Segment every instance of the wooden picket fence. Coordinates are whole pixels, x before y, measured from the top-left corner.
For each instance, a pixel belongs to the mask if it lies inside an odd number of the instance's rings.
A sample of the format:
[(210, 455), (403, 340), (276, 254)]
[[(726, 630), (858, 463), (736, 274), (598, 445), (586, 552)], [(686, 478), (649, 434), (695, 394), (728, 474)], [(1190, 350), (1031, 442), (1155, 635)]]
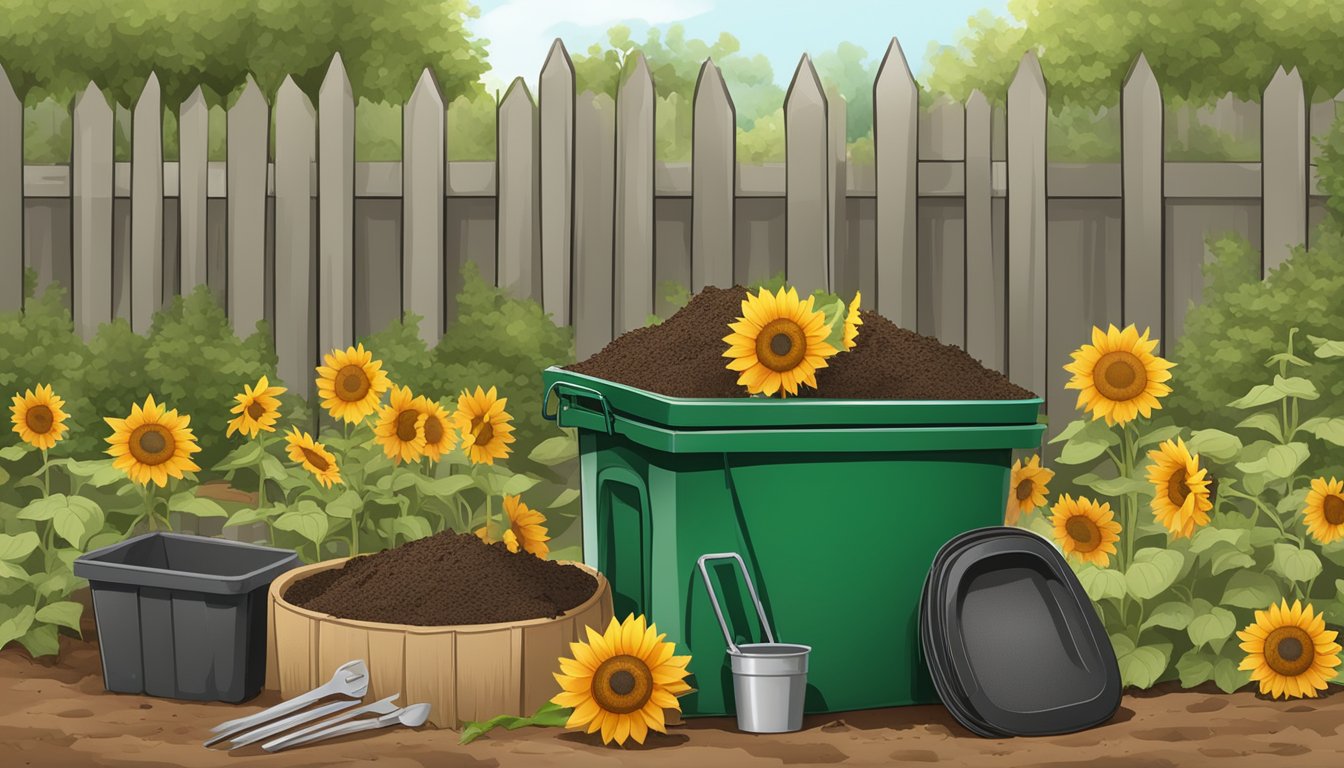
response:
[[(560, 324), (573, 324), (581, 357), (663, 309), (658, 286), (668, 280), (698, 288), (763, 279), (782, 270), (799, 289), (863, 290), (865, 304), (901, 324), (955, 344), (1034, 391), (1063, 395), (1060, 367), (1094, 322), (1137, 323), (1170, 343), (1200, 289), (1205, 235), (1233, 229), (1263, 246), (1265, 270), (1280, 264), (1322, 212), (1308, 141), (1334, 119), (1334, 102), (1308, 107), (1299, 73), (1279, 71), (1263, 93), (1261, 162), (1165, 162), (1162, 92), (1142, 55), (1121, 86), (1123, 162), (1078, 165), (1047, 162), (1047, 85), (1035, 55), (1026, 54), (1008, 91), (1005, 126), (983, 94), (921, 112), (918, 89), (898, 43), (893, 39), (873, 85), (875, 164), (858, 167), (845, 158), (845, 101), (826, 94), (808, 57), (802, 57), (786, 97), (787, 163), (752, 166), (737, 163), (734, 104), (716, 65), (704, 62), (694, 95), (693, 162), (672, 165), (654, 161), (654, 83), (642, 56), (632, 61), (615, 99), (576, 92), (573, 66), (561, 41), (555, 41), (539, 77), (537, 99), (519, 78), (498, 104), (498, 162), (445, 162), (445, 104), (432, 72), (425, 70), (405, 107), (401, 163), (356, 163), (354, 98), (339, 54), (333, 58), (315, 106), (288, 78), (271, 105), (251, 81), (228, 112), (227, 163), (207, 161), (207, 107), (199, 89), (178, 107), (180, 161), (162, 161), (162, 99), (152, 74), (134, 107), (131, 161), (113, 162), (113, 109), (94, 83), (73, 101), (73, 148), (69, 165), (23, 167), (22, 107), (0, 68), (0, 310), (19, 307), (24, 266), (70, 286), (75, 326), (87, 336), (116, 316), (143, 332), (164, 300), (205, 282), (222, 298), (236, 330), (247, 333), (263, 318), (272, 322), (283, 380), (302, 390), (320, 351), (344, 345), (407, 310), (423, 317), (422, 334), (433, 342), (452, 319), (461, 266), (468, 261), (512, 294), (538, 299)], [(275, 127), (273, 162), (268, 153), (271, 108)]]

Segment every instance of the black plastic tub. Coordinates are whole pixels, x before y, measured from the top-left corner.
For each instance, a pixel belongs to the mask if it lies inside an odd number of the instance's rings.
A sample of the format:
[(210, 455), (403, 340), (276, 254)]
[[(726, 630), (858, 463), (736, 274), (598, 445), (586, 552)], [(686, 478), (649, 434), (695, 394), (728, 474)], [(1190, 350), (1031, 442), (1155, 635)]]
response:
[(257, 696), (263, 685), (266, 671), (267, 589), (273, 579), (299, 564), (297, 555), (290, 551), (203, 537), (166, 533), (150, 533), (82, 555), (74, 564), (74, 574), (90, 581), (106, 690), (114, 692), (144, 694), (166, 698), (237, 703)]

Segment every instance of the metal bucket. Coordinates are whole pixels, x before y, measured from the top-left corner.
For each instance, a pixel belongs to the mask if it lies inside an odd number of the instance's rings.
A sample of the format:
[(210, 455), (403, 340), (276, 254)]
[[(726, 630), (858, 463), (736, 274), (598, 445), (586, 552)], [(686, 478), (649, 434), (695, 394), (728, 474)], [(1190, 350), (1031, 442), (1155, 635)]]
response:
[[(754, 585), (741, 557), (734, 552), (702, 555), (697, 561), (714, 611), (727, 643), (734, 689), (738, 726), (741, 731), (755, 733), (780, 733), (801, 730), (806, 689), (810, 646), (776, 642)], [(705, 564), (713, 560), (734, 560), (741, 571), (768, 642), (737, 645), (727, 624)]]

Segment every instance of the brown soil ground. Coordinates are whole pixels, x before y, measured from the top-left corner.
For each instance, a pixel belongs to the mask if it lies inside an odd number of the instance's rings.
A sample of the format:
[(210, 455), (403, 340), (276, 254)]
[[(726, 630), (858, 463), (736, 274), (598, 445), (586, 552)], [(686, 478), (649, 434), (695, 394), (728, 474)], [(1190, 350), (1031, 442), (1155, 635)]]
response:
[(202, 704), (105, 693), (96, 643), (64, 638), (60, 661), (34, 661), (16, 646), (0, 652), (0, 761), (4, 766), (303, 766), (376, 764), (389, 767), (492, 768), (499, 766), (697, 766), (863, 765), (1030, 766), (1113, 768), (1155, 768), (1161, 766), (1339, 766), (1344, 752), (1344, 694), (1313, 700), (1272, 702), (1243, 691), (1229, 696), (1208, 690), (1182, 691), (1166, 688), (1125, 697), (1122, 709), (1109, 724), (1089, 731), (1058, 737), (993, 740), (977, 738), (958, 726), (941, 706), (923, 706), (809, 717), (802, 732), (771, 737), (735, 733), (731, 719), (699, 719), (671, 728), (668, 735), (652, 734), (643, 748), (606, 748), (594, 737), (552, 729), (499, 730), (467, 746), (458, 746), (455, 732), (401, 729), (361, 734), (326, 743), (270, 755), (253, 746), (230, 753), (201, 746), (212, 725), (277, 703), (277, 694), (268, 692), (246, 705)]

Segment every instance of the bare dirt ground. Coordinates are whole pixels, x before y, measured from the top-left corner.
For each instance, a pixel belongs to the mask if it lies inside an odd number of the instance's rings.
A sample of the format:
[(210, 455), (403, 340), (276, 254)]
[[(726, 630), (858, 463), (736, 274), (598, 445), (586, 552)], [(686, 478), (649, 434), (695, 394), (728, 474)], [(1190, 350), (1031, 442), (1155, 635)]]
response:
[(1127, 697), (1115, 720), (1095, 730), (1058, 737), (989, 740), (972, 736), (936, 705), (810, 717), (803, 732), (776, 736), (755, 736), (734, 732), (731, 719), (698, 719), (651, 738), (642, 748), (604, 748), (596, 738), (549, 728), (499, 731), (463, 747), (451, 731), (401, 729), (363, 734), (271, 755), (254, 746), (231, 753), (201, 746), (212, 725), (275, 704), (278, 695), (269, 692), (244, 705), (202, 704), (105, 693), (96, 643), (64, 638), (60, 661), (34, 661), (17, 646), (0, 653), (0, 766), (303, 766), (350, 765), (371, 762), (390, 767), (489, 768), (496, 766), (675, 766), (886, 765), (936, 763), (945, 766), (1089, 766), (1096, 768), (1183, 766), (1338, 766), (1344, 763), (1344, 694), (1313, 700), (1272, 702), (1243, 691), (1233, 695), (1166, 688)]

